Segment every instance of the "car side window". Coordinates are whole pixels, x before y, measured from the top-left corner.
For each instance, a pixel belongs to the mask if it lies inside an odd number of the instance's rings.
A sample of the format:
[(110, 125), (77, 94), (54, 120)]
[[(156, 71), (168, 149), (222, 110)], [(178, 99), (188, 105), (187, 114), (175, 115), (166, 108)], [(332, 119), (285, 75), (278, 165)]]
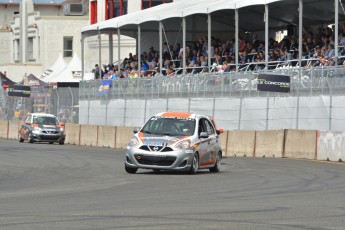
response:
[(31, 115), (28, 115), (25, 120), (24, 122), (30, 122), (31, 124)]
[(211, 135), (215, 133), (215, 131), (212, 124), (211, 125), (210, 121), (205, 119), (205, 121), (204, 119), (205, 123), (208, 135)]
[(200, 135), (201, 132), (207, 132), (207, 130), (204, 123), (204, 118), (201, 118), (199, 121), (198, 134)]

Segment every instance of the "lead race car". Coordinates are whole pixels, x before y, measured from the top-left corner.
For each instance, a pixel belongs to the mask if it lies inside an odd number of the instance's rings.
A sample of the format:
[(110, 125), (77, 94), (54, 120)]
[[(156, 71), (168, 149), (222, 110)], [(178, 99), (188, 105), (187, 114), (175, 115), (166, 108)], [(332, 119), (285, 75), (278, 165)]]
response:
[(155, 171), (164, 170), (173, 170), (186, 171), (194, 175), (200, 169), (208, 169), (212, 172), (219, 172), (221, 167), (222, 151), (219, 136), (223, 131), (222, 129), (217, 130), (213, 118), (209, 116), (189, 113), (177, 112), (164, 112), (151, 117), (142, 128), (135, 128), (133, 137), (131, 138), (127, 148), (125, 164), (125, 169), (127, 173), (136, 173), (139, 168), (144, 169), (151, 169)]

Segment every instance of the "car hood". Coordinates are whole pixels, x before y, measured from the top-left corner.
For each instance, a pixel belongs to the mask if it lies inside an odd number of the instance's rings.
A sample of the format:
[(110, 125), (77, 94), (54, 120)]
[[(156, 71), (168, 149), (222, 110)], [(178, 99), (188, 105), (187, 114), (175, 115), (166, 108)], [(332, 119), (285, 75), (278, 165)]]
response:
[(160, 135), (145, 134), (140, 132), (137, 135), (141, 142), (141, 144), (147, 145), (150, 146), (169, 146), (179, 141), (188, 137), (190, 136), (172, 136), (164, 135), (166, 136)]
[(40, 129), (47, 130), (58, 130), (61, 128), (57, 125), (39, 125), (35, 127), (39, 127)]

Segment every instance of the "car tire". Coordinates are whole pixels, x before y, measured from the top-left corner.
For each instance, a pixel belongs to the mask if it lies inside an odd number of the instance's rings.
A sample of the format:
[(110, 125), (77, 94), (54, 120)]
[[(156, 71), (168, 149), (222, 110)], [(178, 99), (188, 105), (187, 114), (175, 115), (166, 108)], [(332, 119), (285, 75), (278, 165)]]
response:
[(54, 142), (49, 142), (49, 144), (54, 144)]
[(216, 161), (214, 166), (210, 168), (209, 169), (210, 172), (215, 173), (219, 172), (221, 167), (221, 161), (222, 157), (220, 152), (219, 152), (216, 157)]
[(19, 137), (19, 142), (21, 143), (25, 142), (24, 141), (23, 137), (22, 139), (20, 135)]
[(59, 141), (59, 145), (64, 145), (64, 141), (60, 142)]
[(197, 170), (198, 172), (199, 164), (199, 157), (197, 153), (195, 153), (192, 160), (191, 166), (189, 172), (189, 174), (196, 174)]
[(136, 173), (138, 169), (136, 168), (129, 167), (126, 165), (125, 164), (125, 169), (127, 173), (131, 174), (135, 174)]
[(30, 133), (29, 135), (28, 142), (30, 143), (34, 143), (34, 141)]

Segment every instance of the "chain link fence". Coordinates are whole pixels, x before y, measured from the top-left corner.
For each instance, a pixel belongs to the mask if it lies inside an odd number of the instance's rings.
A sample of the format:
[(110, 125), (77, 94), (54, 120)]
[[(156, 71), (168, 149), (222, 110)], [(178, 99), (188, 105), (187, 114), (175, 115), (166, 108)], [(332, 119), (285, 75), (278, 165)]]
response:
[(8, 96), (6, 90), (2, 87), (0, 87), (0, 119), (5, 120), (21, 120), (29, 113), (36, 112), (40, 112), (53, 114), (57, 116), (62, 122), (75, 123), (79, 123), (79, 88), (75, 87), (61, 87), (57, 88), (49, 87), (31, 87), (31, 93), (30, 97), (20, 97)]
[[(345, 67), (298, 68), (294, 67), (289, 68), (282, 68), (269, 71), (265, 70), (254, 72), (248, 71), (224, 73), (210, 73), (169, 76), (155, 77), (150, 78), (118, 79), (113, 80), (109, 93), (106, 97), (98, 97), (100, 80), (88, 81), (84, 81), (80, 82), (80, 100), (87, 100), (112, 99), (147, 99), (170, 98), (191, 98), (256, 97), (262, 96), (267, 97), (267, 93), (270, 97), (295, 96), (339, 95), (344, 94), (345, 84), (344, 76), (345, 72)], [(291, 77), (290, 94), (285, 93), (263, 92), (257, 91), (257, 78), (260, 73), (270, 73), (287, 75)]]

